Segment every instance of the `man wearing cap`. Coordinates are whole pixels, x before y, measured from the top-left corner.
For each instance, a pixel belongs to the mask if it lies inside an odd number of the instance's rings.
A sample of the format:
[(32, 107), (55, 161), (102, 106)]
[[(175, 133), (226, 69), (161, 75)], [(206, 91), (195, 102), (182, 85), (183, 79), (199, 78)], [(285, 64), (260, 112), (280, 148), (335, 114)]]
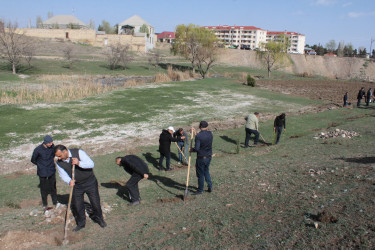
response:
[[(199, 127), (201, 131), (197, 135), (195, 139), (195, 147), (190, 149), (191, 152), (197, 152), (196, 167), (196, 173), (198, 180), (198, 189), (196, 194), (202, 194), (204, 191), (204, 180), (206, 180), (208, 188), (207, 192), (212, 192), (212, 185), (210, 173), (209, 168), (211, 162), (212, 152), (212, 147), (213, 137), (212, 133), (208, 129), (208, 123), (205, 121), (201, 121)], [(194, 127), (192, 132), (196, 132), (195, 131)]]
[(248, 148), (249, 146), (249, 142), (251, 134), (255, 134), (254, 145), (258, 145), (259, 135), (260, 137), (259, 131), (258, 133), (259, 127), (258, 121), (259, 115), (258, 111), (253, 114), (249, 114), (246, 119), (247, 121), (245, 127), (246, 134), (245, 143), (245, 148)]
[[(56, 145), (54, 150), (56, 158), (58, 157), (56, 164), (61, 179), (71, 187), (73, 187), (72, 204), (72, 211), (76, 221), (77, 226), (73, 230), (75, 233), (85, 227), (86, 221), (84, 201), (84, 194), (86, 193), (90, 201), (93, 211), (91, 218), (103, 228), (107, 226), (103, 218), (98, 187), (98, 183), (93, 171), (94, 163), (85, 151), (76, 148), (74, 149), (68, 149), (63, 145)], [(74, 179), (72, 178), (72, 174), (73, 165), (75, 165)]]
[(136, 205), (140, 204), (140, 197), (138, 185), (138, 182), (143, 179), (148, 179), (148, 176), (149, 170), (147, 165), (142, 159), (135, 155), (126, 155), (128, 156), (121, 157), (117, 157), (116, 160), (116, 164), (123, 167), (125, 171), (131, 175), (131, 177), (127, 182), (125, 187), (127, 188), (129, 192), (129, 196), (131, 201), (129, 205), (133, 206)]
[(163, 129), (161, 135), (160, 133), (159, 142), (159, 150), (160, 154), (159, 165), (159, 170), (163, 170), (163, 161), (165, 157), (166, 159), (166, 167), (165, 171), (169, 171), (173, 169), (171, 168), (170, 167), (170, 148), (171, 142), (177, 142), (177, 138), (172, 137), (174, 132), (175, 132), (174, 128), (171, 126), (166, 129)]
[(53, 138), (47, 134), (44, 138), (43, 143), (36, 147), (33, 152), (31, 159), (31, 162), (37, 166), (37, 175), (39, 176), (40, 184), (39, 184), (42, 201), (43, 206), (45, 210), (50, 209), (48, 206), (48, 201), (47, 197), (49, 193), (51, 196), (53, 205), (57, 205), (56, 179), (55, 174), (56, 170), (54, 160), (54, 149)]

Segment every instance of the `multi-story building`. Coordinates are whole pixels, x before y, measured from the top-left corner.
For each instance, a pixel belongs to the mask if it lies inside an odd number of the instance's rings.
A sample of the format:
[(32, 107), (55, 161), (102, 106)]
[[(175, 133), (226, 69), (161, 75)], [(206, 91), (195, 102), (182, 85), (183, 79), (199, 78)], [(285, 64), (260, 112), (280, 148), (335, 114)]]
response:
[(223, 26), (204, 26), (203, 28), (214, 30), (216, 36), (220, 40), (227, 46), (231, 46), (244, 49), (255, 49), (260, 48), (261, 44), (270, 41), (276, 41), (280, 38), (280, 34), (283, 34), (289, 38), (291, 42), (291, 45), (287, 52), (293, 53), (297, 53), (304, 54), (305, 36), (298, 33), (292, 32), (277, 32), (264, 30), (253, 26), (231, 26), (225, 25)]
[(225, 45), (238, 47), (239, 48), (252, 49), (258, 48), (262, 42), (266, 42), (266, 37), (267, 31), (253, 26), (229, 26), (226, 25), (222, 26), (204, 26), (203, 28), (214, 30), (215, 34), (219, 40), (225, 43)]
[(288, 49), (288, 53), (293, 53), (304, 54), (305, 42), (305, 36), (301, 34), (293, 32), (288, 32), (286, 31), (282, 32), (272, 31), (268, 31), (267, 34), (266, 41), (279, 41), (283, 35), (288, 38), (290, 42), (290, 46)]

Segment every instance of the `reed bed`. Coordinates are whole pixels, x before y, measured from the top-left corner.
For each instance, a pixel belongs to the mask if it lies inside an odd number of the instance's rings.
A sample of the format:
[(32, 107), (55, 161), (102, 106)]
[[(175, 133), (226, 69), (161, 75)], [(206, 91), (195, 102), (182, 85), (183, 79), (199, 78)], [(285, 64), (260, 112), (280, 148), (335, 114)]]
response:
[(192, 72), (191, 71), (187, 71), (181, 72), (183, 71), (174, 70), (172, 66), (170, 64), (167, 68), (167, 73), (158, 73), (155, 78), (155, 82), (161, 82), (180, 81), (185, 81), (194, 78), (194, 76)]
[[(17, 85), (9, 85), (0, 87), (0, 104), (24, 104), (47, 103), (52, 103), (77, 100), (111, 91), (119, 88), (135, 86), (146, 83), (138, 80), (127, 80), (123, 85), (117, 86), (106, 85), (97, 80), (98, 76), (82, 75), (41, 75), (36, 79), (37, 83), (24, 83)], [(169, 66), (166, 74), (158, 74), (155, 78), (155, 82), (183, 81), (185, 80), (192, 79), (192, 73), (187, 71), (183, 72), (174, 70)]]

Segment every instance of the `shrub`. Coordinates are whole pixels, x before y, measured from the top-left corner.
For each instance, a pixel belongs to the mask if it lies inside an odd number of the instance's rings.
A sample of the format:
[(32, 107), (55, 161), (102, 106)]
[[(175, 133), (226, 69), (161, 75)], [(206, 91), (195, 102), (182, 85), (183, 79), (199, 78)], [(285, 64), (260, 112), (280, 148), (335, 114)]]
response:
[(253, 87), (255, 87), (256, 83), (255, 79), (252, 77), (251, 76), (249, 73), (247, 76), (247, 85)]

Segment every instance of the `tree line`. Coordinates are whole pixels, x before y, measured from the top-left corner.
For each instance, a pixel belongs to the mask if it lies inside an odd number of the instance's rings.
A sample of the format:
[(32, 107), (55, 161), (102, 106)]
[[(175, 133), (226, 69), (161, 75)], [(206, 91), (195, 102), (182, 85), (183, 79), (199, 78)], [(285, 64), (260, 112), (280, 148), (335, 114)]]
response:
[[(333, 53), (340, 57), (365, 57), (368, 53), (365, 47), (362, 46), (358, 48), (358, 50), (353, 48), (353, 46), (350, 42), (346, 44), (342, 41), (337, 44), (335, 40), (330, 40), (330, 41), (326, 43), (325, 47), (319, 43), (318, 45), (310, 45), (306, 44), (306, 47), (313, 49), (314, 49), (318, 56), (319, 55), (323, 55), (327, 53)], [(375, 54), (375, 50), (373, 49), (370, 54), (370, 58), (371, 56), (373, 58)]]

